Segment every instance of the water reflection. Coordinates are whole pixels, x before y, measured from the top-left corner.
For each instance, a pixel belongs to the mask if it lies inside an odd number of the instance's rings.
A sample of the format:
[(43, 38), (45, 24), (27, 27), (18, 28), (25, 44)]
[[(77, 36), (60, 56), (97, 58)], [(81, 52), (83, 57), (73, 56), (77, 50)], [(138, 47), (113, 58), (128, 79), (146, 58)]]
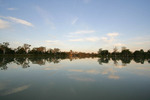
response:
[(1, 58), (0, 56), (0, 69), (3, 70), (7, 70), (8, 66), (7, 68), (7, 64), (8, 64), (14, 61), (14, 58)]
[(113, 60), (114, 64), (117, 65), (119, 60), (120, 61), (122, 62), (122, 66), (126, 66), (126, 65), (131, 63), (131, 61), (135, 61), (133, 62), (144, 64), (145, 61), (149, 63), (150, 63), (150, 59), (143, 58), (139, 57), (132, 57), (134, 58), (130, 57), (111, 57), (113, 58), (107, 57), (102, 57), (98, 59), (99, 64), (102, 65), (102, 63), (109, 63), (110, 60)]
[(21, 57), (23, 58), (14, 58), (14, 63), (18, 64), (16, 65), (21, 65), (23, 69), (24, 68), (27, 68), (31, 66), (29, 66), (29, 62), (28, 58), (27, 58)]
[(2, 93), (1, 96), (9, 95), (12, 94), (23, 91), (29, 88), (31, 86), (29, 85), (25, 85), (17, 87), (10, 89), (9, 89)]
[[(150, 82), (150, 74), (149, 59), (135, 58), (108, 58), (110, 57), (102, 58), (92, 58), (84, 59), (75, 57), (69, 58), (61, 58), (39, 57), (24, 57), (8, 58), (0, 58), (0, 66), (1, 70), (9, 69), (6, 71), (0, 71), (0, 100), (11, 100), (9, 99), (17, 100), (21, 99), (22, 100), (30, 100), (32, 99), (41, 100), (41, 98), (45, 100), (54, 99), (52, 100), (70, 99), (74, 98), (74, 100), (78, 99), (81, 100), (101, 100), (99, 99), (106, 100), (149, 100), (150, 96), (148, 94), (150, 90), (149, 86)], [(18, 69), (12, 69), (16, 67)], [(129, 96), (132, 99), (128, 99)]]
[[(31, 62), (32, 64), (45, 65), (47, 61), (47, 63), (52, 63), (56, 64), (61, 62), (61, 60), (65, 59), (69, 59), (71, 61), (78, 59), (84, 59), (82, 58), (77, 57), (65, 58), (56, 58), (52, 57), (54, 58), (48, 57), (18, 57), (14, 58), (12, 57), (8, 58), (10, 57), (6, 57), (4, 58), (0, 57), (0, 69), (3, 70), (7, 70), (8, 66), (7, 68), (7, 64), (13, 63), (12, 62), (17, 64), (18, 65), (22, 66), (22, 68), (26, 68), (30, 67)], [(145, 61), (149, 63), (150, 63), (150, 59), (148, 59), (137, 57), (132, 58), (130, 57), (116, 57), (118, 58), (112, 57), (113, 58), (107, 57), (102, 57), (98, 59), (98, 62), (100, 65), (109, 63), (110, 59), (111, 60), (113, 61), (115, 66), (121, 67), (126, 66), (126, 65), (131, 63), (131, 61), (135, 61), (133, 62), (144, 64)], [(118, 66), (118, 61), (121, 61), (122, 63), (123, 64)]]

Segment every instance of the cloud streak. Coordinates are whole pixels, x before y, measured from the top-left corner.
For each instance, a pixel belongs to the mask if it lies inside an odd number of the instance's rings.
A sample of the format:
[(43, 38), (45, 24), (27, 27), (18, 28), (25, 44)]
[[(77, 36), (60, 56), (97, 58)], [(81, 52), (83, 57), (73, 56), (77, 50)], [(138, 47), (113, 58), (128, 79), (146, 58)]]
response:
[(52, 21), (53, 17), (45, 10), (40, 7), (41, 6), (36, 6), (35, 8), (38, 13), (44, 21), (45, 23), (45, 24), (49, 25), (51, 29), (56, 29), (56, 28), (53, 22)]
[(85, 40), (82, 39), (70, 39), (69, 41), (76, 42), (80, 42)]
[(58, 43), (60, 41), (56, 40), (47, 40), (44, 42), (51, 43)]
[(86, 38), (81, 38), (75, 39), (71, 39), (68, 41), (77, 42), (96, 42), (100, 40), (98, 37), (88, 37)]
[(99, 39), (101, 38), (95, 37), (89, 37), (84, 39), (87, 41), (94, 42), (101, 40)]
[(46, 46), (64, 46), (65, 45), (64, 42), (63, 42), (59, 40), (47, 40), (43, 42), (47, 43), (46, 44)]
[(4, 29), (9, 27), (9, 25), (10, 27), (9, 22), (5, 21), (0, 19), (0, 29)]
[(113, 44), (115, 46), (123, 46), (125, 44), (120, 43), (116, 42), (118, 43), (114, 43), (118, 40), (115, 39), (115, 37), (119, 36), (119, 33), (115, 32), (111, 33), (107, 33), (107, 36), (105, 37), (101, 37), (101, 39), (104, 43), (105, 42), (109, 44)]
[(94, 33), (96, 31), (94, 30), (81, 30), (79, 31), (69, 33), (72, 34), (87, 34)]
[(0, 16), (0, 18), (3, 18), (7, 20), (12, 21), (12, 22), (17, 23), (28, 26), (33, 27), (33, 24), (25, 20), (20, 19), (18, 18), (12, 17), (8, 17)]
[(72, 25), (73, 25), (77, 22), (79, 18), (77, 16), (74, 20), (73, 18)]
[(25, 20), (20, 19), (13, 17), (8, 17), (6, 18), (16, 23), (23, 24), (24, 25), (33, 27), (33, 24)]
[(111, 33), (108, 33), (107, 36), (111, 37), (115, 37), (119, 35), (119, 33), (115, 32)]
[(12, 11), (17, 10), (17, 8), (8, 8), (6, 9)]

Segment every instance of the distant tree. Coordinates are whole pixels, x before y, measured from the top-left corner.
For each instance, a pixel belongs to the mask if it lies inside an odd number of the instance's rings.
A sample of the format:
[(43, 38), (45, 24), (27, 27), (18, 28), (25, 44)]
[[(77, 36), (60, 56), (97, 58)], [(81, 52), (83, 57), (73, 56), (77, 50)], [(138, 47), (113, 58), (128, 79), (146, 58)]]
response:
[(54, 53), (54, 50), (50, 48), (51, 49), (49, 49), (46, 51), (50, 54)]
[(6, 50), (7, 52), (5, 53), (10, 54), (15, 54), (15, 51), (14, 50), (10, 48), (6, 48)]
[(113, 51), (115, 54), (118, 50), (118, 48), (116, 47), (115, 48), (114, 46)]
[(122, 48), (122, 51), (127, 49), (124, 45)]
[(129, 49), (125, 49), (127, 50), (123, 50), (121, 53), (121, 55), (125, 57), (132, 56), (132, 54)]
[(3, 42), (3, 44), (0, 43), (0, 48), (3, 52), (4, 55), (6, 52), (7, 47), (8, 49), (9, 43), (10, 42)]
[(27, 44), (24, 44), (23, 47), (26, 53), (28, 53), (28, 49), (29, 50), (31, 45)]
[(108, 56), (109, 54), (108, 50), (102, 50), (101, 52), (101, 56)]
[(41, 46), (41, 47), (38, 48), (38, 52), (39, 51), (43, 53), (47, 52), (46, 51), (46, 47)]
[(54, 53), (56, 53), (60, 52), (60, 49), (58, 48), (54, 48)]
[(31, 50), (30, 53), (37, 54), (42, 54), (46, 52), (46, 47), (40, 46), (42, 47), (36, 47)]
[(133, 55), (136, 57), (144, 57), (145, 55), (145, 53), (143, 49), (142, 48), (139, 52), (139, 50), (134, 51)]
[(141, 51), (139, 52), (144, 53), (144, 50), (142, 49), (139, 50)]
[(74, 51), (70, 50), (69, 55), (69, 57), (72, 57), (73, 56), (73, 52)]
[(149, 58), (150, 56), (150, 49), (149, 49), (146, 54)]
[(15, 49), (16, 54), (26, 54), (26, 52), (24, 48), (20, 46), (18, 46), (16, 50)]
[(128, 57), (133, 55), (132, 54), (129, 49), (125, 48), (127, 47), (122, 47), (121, 55), (124, 57)]
[(98, 55), (101, 56), (102, 48), (100, 48), (98, 52)]
[(117, 52), (118, 50), (118, 48), (116, 47), (113, 48), (112, 56), (116, 57), (119, 53)]
[(34, 48), (27, 53), (31, 54), (38, 54), (37, 50), (38, 49)]
[(3, 54), (3, 50), (1, 48), (0, 50), (0, 54)]

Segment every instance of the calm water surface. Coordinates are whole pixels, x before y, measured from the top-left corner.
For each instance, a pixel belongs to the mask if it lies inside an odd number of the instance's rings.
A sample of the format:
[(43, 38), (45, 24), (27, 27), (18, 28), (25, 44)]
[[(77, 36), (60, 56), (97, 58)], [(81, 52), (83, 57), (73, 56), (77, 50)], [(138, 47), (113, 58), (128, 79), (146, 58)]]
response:
[(115, 61), (111, 60), (107, 61), (108, 60), (102, 60), (98, 58), (89, 58), (72, 60), (68, 59), (38, 59), (15, 58), (11, 59), (1, 58), (0, 67), (1, 68), (0, 73), (0, 100), (150, 100), (150, 65), (147, 60), (143, 64), (133, 61), (126, 63), (124, 63), (120, 60)]

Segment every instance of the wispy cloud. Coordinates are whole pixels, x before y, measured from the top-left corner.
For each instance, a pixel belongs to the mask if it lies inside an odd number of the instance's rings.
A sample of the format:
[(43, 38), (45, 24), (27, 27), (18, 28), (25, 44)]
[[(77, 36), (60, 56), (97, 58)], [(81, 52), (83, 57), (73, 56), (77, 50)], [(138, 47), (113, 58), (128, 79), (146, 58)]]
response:
[(99, 39), (101, 38), (95, 37), (88, 37), (84, 39), (87, 41), (94, 42), (101, 40)]
[(0, 16), (0, 18), (3, 18), (7, 20), (12, 21), (12, 22), (17, 23), (28, 26), (33, 27), (33, 24), (25, 20), (20, 19), (18, 18), (12, 17), (8, 17)]
[(71, 39), (68, 41), (77, 42), (85, 41), (90, 42), (95, 42), (101, 40), (97, 37), (88, 37), (86, 38), (81, 38), (75, 39)]
[(101, 37), (101, 40), (108, 43), (111, 43), (115, 41), (115, 37), (119, 36), (119, 33), (115, 32), (111, 33), (107, 33), (107, 37)]
[(79, 18), (77, 17), (73, 19), (72, 24), (73, 25), (77, 22)]
[(60, 41), (56, 40), (47, 40), (44, 42), (51, 43), (58, 43)]
[(71, 39), (68, 41), (76, 42), (85, 41), (82, 39)]
[(17, 10), (17, 8), (8, 8), (6, 9), (12, 11)]
[(112, 43), (114, 40), (114, 38), (106, 37), (101, 37), (101, 40), (104, 42), (108, 43)]
[(124, 46), (126, 45), (121, 43), (118, 43), (114, 44), (114, 46)]
[(119, 33), (115, 32), (111, 33), (108, 33), (107, 36), (111, 37), (115, 37), (119, 35)]
[(78, 30), (80, 31), (71, 32), (64, 36), (71, 38), (78, 38), (82, 36), (83, 37), (87, 37), (87, 35), (90, 35), (95, 33), (97, 31), (93, 30)]
[(72, 34), (87, 34), (94, 33), (96, 31), (94, 30), (81, 30), (79, 31), (69, 33)]
[[(128, 46), (129, 47), (133, 49), (134, 50), (140, 49), (143, 48), (145, 50), (149, 50), (150, 46), (150, 35), (141, 35), (143, 36), (131, 38), (127, 40)], [(139, 46), (140, 44), (140, 48)], [(130, 42), (131, 41), (133, 42)]]
[(121, 34), (117, 32), (112, 32), (114, 33), (107, 33), (106, 36), (100, 38), (101, 41), (105, 43), (104, 47), (105, 45), (105, 48), (109, 48), (110, 50), (110, 47), (116, 47), (114, 46), (121, 48), (119, 47), (126, 46), (126, 44), (124, 44), (124, 42), (118, 38), (117, 37)]
[(53, 47), (60, 46), (64, 46), (65, 45), (64, 42), (63, 42), (59, 40), (47, 40), (45, 42), (47, 47), (48, 46), (55, 46)]
[(5, 21), (0, 19), (0, 29), (4, 29), (9, 27), (10, 26), (9, 22)]
[(36, 6), (35, 8), (36, 10), (42, 18), (46, 24), (50, 26), (51, 29), (56, 29), (56, 28), (53, 22), (52, 21), (53, 18), (51, 14), (45, 10), (40, 7), (41, 6)]
[(33, 24), (25, 20), (20, 19), (12, 17), (6, 17), (9, 19), (15, 22), (16, 23), (23, 24), (24, 25), (33, 27)]
[(101, 40), (105, 42), (109, 42), (108, 38), (106, 37), (101, 37)]

